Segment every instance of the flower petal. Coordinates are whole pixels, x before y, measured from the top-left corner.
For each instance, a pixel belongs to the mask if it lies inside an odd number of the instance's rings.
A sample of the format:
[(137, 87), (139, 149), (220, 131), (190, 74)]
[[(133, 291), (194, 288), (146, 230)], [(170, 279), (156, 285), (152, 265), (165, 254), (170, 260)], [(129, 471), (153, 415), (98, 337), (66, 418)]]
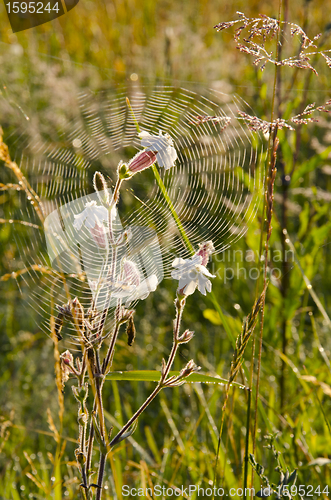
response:
[(90, 233), (91, 233), (94, 240), (100, 248), (105, 248), (107, 243), (106, 231), (105, 230), (104, 226), (97, 223), (96, 222), (94, 228), (90, 228)]
[(153, 274), (146, 279), (142, 281), (140, 285), (137, 288), (135, 293), (136, 295), (136, 299), (145, 299), (149, 294), (151, 292), (156, 290), (158, 283), (157, 275)]
[(171, 146), (169, 146), (165, 148), (160, 150), (157, 155), (156, 159), (160, 167), (163, 167), (167, 170), (174, 166), (174, 163), (177, 158), (177, 154), (175, 148)]
[(76, 230), (80, 230), (84, 222), (85, 218), (84, 211), (79, 214), (74, 214), (74, 221), (73, 226)]
[[(184, 291), (185, 295), (189, 295), (193, 294), (197, 287), (197, 280), (189, 280), (191, 281), (187, 281)], [(183, 286), (182, 288), (184, 288)], [(180, 286), (179, 287), (180, 289)]]
[(177, 158), (177, 152), (173, 146), (173, 142), (171, 138), (168, 134), (163, 135), (161, 130), (158, 136), (153, 135), (145, 131), (143, 131), (138, 134), (141, 140), (141, 145), (149, 151), (157, 152), (156, 159), (160, 167), (164, 167), (166, 170), (171, 168)]
[(99, 226), (101, 226), (104, 220), (108, 220), (108, 211), (105, 207), (101, 206), (95, 206), (90, 208), (86, 208), (84, 211), (86, 216), (85, 225), (86, 227), (90, 229), (94, 228), (96, 224)]
[(200, 264), (199, 268), (202, 274), (209, 277), (214, 278), (217, 276), (212, 274), (211, 274), (205, 266), (201, 265)]

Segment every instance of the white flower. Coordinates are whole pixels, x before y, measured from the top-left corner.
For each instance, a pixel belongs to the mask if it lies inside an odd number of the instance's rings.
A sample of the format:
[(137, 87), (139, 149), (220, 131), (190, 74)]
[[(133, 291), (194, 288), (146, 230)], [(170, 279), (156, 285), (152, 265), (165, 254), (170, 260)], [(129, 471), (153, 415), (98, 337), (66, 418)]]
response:
[(163, 167), (167, 170), (171, 168), (177, 158), (177, 152), (173, 146), (173, 142), (171, 138), (168, 134), (162, 135), (162, 131), (159, 131), (159, 135), (155, 136), (151, 134), (146, 131), (143, 131), (138, 134), (141, 140), (141, 145), (146, 148), (147, 151), (157, 152), (156, 157), (159, 166)]
[(115, 286), (115, 290), (111, 292), (112, 297), (126, 299), (125, 307), (129, 307), (130, 303), (131, 303), (137, 300), (143, 300), (147, 298), (150, 292), (152, 292), (156, 290), (158, 283), (157, 275), (153, 274), (144, 280), (138, 285), (128, 284), (125, 282), (117, 282)]
[[(98, 228), (103, 226), (103, 220), (108, 221), (108, 210), (103, 206), (98, 206), (95, 200), (85, 203), (85, 209), (81, 213), (73, 215), (75, 219), (73, 225), (75, 229), (80, 230), (83, 224), (85, 223), (85, 226), (90, 229), (94, 229), (97, 224)], [(116, 213), (112, 211), (111, 218), (114, 219), (116, 215)]]
[[(85, 208), (82, 212), (78, 214), (74, 214), (75, 219), (73, 225), (76, 230), (81, 230), (83, 223), (89, 229), (92, 236), (95, 241), (99, 247), (104, 248), (106, 247), (107, 243), (106, 231), (102, 221), (108, 221), (108, 211), (106, 207), (97, 205), (96, 200), (91, 201), (86, 203)], [(111, 211), (111, 221), (115, 220), (116, 214), (116, 209), (114, 206)]]
[(139, 299), (139, 300), (143, 300), (147, 298), (150, 292), (152, 292), (156, 290), (158, 283), (157, 275), (153, 274), (141, 282), (130, 295), (127, 300), (127, 303), (132, 302)]
[(88, 283), (91, 291), (94, 293), (98, 290), (99, 286), (101, 289), (101, 285), (97, 282), (99, 281), (88, 279)]
[(212, 275), (202, 263), (203, 259), (201, 255), (196, 254), (191, 258), (187, 259), (177, 258), (173, 262), (172, 266), (176, 268), (171, 274), (172, 278), (179, 280), (178, 291), (181, 295), (187, 296), (193, 294), (196, 288), (204, 295), (211, 290), (212, 284), (208, 278), (214, 278), (216, 275)]
[(123, 273), (124, 277), (123, 279), (126, 284), (129, 285), (139, 286), (140, 284), (140, 276), (139, 271), (136, 264), (132, 261), (128, 260), (124, 258), (122, 262), (123, 262)]

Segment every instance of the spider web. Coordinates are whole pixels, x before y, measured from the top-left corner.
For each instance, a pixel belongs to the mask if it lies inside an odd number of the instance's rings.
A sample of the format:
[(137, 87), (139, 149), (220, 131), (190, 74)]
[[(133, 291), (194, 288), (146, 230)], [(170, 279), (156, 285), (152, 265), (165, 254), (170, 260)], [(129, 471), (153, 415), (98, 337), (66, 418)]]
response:
[[(178, 156), (174, 167), (166, 171), (159, 167), (159, 173), (186, 234), (194, 250), (202, 242), (212, 240), (217, 254), (223, 252), (244, 234), (257, 209), (263, 185), (263, 173), (260, 164), (262, 138), (255, 132), (251, 132), (239, 116), (238, 111), (246, 110), (246, 104), (237, 97), (233, 98), (215, 91), (205, 91), (201, 94), (182, 88), (132, 86), (94, 94), (86, 92), (78, 96), (78, 112), (75, 118), (46, 140), (38, 134), (21, 134), (18, 142), (21, 153), (15, 158), (33, 188), (40, 195), (42, 210), (45, 218), (59, 212), (76, 200), (95, 195), (91, 181), (95, 171), (101, 171), (112, 188), (115, 183), (118, 162), (131, 159), (141, 148), (137, 127), (155, 135), (161, 131), (171, 136)], [(67, 253), (60, 270), (52, 268), (53, 261), (45, 246), (45, 230), (37, 219), (32, 200), (26, 200), (22, 194), (20, 202), (20, 218), (39, 227), (30, 226), (16, 238), (22, 261), (28, 272), (22, 276), (31, 290), (32, 305), (43, 316), (42, 329), (50, 332), (49, 318), (44, 312), (76, 296), (86, 308), (90, 304), (92, 295), (80, 257), (73, 258)], [(150, 168), (125, 181), (118, 209), (118, 228), (140, 227), (153, 232), (153, 245), (148, 247), (151, 235), (136, 237), (140, 247), (146, 246), (145, 265), (158, 273), (158, 284), (164, 277), (170, 277), (172, 259), (178, 256), (186, 258), (191, 255), (179, 231), (168, 204), (154, 177)], [(85, 251), (92, 263), (96, 255), (94, 248)], [(61, 272), (67, 277), (64, 288)], [(133, 113), (126, 104), (129, 97)]]

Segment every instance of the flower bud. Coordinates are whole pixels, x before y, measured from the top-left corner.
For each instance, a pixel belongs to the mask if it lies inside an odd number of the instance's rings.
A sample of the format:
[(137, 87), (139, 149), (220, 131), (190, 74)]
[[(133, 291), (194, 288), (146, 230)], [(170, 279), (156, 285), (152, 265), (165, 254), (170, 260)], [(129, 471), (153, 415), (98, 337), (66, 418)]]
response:
[(145, 169), (149, 167), (153, 164), (155, 163), (156, 159), (157, 152), (144, 150), (139, 152), (132, 158), (128, 164), (128, 169), (132, 174), (132, 175)]
[(123, 179), (122, 180), (130, 178), (132, 174), (130, 172), (128, 168), (128, 165), (120, 161), (118, 165), (118, 175), (119, 179)]
[(179, 343), (187, 343), (193, 338), (194, 334), (194, 332), (189, 330), (185, 330), (185, 331), (178, 339)]
[(77, 324), (80, 330), (84, 330), (84, 311), (83, 307), (77, 297), (72, 300), (71, 305), (71, 309), (72, 315), (74, 319), (74, 323), (78, 323)]
[(66, 365), (70, 366), (73, 362), (73, 357), (70, 351), (68, 350), (66, 350), (66, 351), (62, 353), (60, 357), (61, 357), (62, 362)]
[(196, 365), (194, 361), (192, 360), (190, 360), (185, 367), (181, 370), (180, 374), (180, 378), (184, 378), (187, 377), (192, 373), (200, 370), (200, 367)]
[(65, 382), (67, 382), (71, 373), (76, 374), (76, 371), (73, 365), (73, 357), (69, 350), (66, 350), (65, 352), (60, 355), (61, 362), (62, 376), (62, 383), (64, 387)]
[(107, 183), (104, 176), (101, 172), (97, 171), (94, 173), (93, 180), (93, 186), (98, 195), (98, 197), (102, 204), (104, 204), (109, 205), (110, 201), (109, 196), (109, 192), (108, 188)]
[(77, 419), (79, 425), (81, 426), (85, 426), (85, 423), (86, 425), (88, 419), (88, 415), (87, 413), (83, 411), (79, 411)]
[(75, 450), (75, 454), (77, 462), (82, 466), (85, 464), (86, 460), (85, 454), (81, 452), (81, 451), (79, 448)]
[(132, 314), (129, 318), (127, 325), (126, 331), (128, 339), (128, 345), (131, 346), (132, 346), (135, 339), (136, 333), (135, 325), (134, 323), (133, 316)]
[(82, 386), (80, 387), (72, 386), (72, 390), (76, 400), (82, 404), (84, 403), (88, 395), (88, 386), (87, 382)]

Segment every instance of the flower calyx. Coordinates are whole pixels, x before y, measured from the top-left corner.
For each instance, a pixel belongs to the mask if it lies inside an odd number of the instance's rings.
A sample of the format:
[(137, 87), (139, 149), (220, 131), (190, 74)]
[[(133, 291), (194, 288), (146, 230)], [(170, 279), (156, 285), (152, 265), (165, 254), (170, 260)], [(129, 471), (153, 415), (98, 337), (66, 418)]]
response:
[(194, 332), (187, 329), (188, 330), (185, 330), (183, 334), (178, 338), (178, 343), (182, 344), (183, 343), (187, 343), (193, 338), (194, 334)]

